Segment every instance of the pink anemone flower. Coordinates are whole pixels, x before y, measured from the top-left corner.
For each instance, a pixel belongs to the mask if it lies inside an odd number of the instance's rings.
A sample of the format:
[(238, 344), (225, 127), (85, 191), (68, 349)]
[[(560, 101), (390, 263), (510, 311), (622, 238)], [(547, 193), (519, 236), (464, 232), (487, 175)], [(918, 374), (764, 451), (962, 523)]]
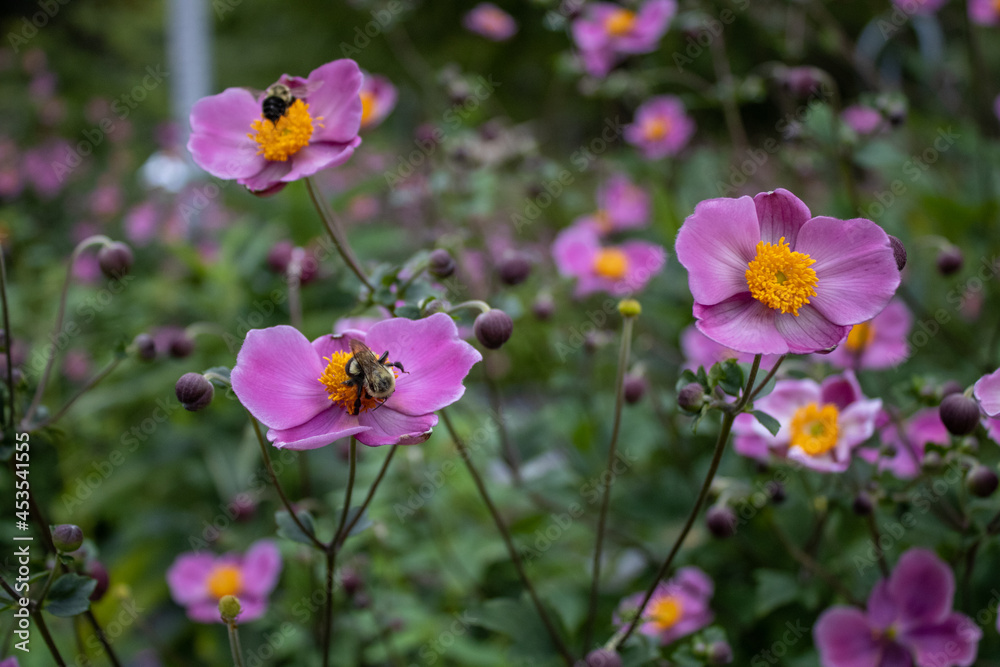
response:
[(636, 146), (647, 160), (656, 160), (679, 153), (689, 142), (695, 131), (694, 121), (688, 115), (681, 100), (675, 96), (665, 95), (649, 99), (637, 109), (633, 123), (627, 126), (624, 131), (626, 141)]
[(231, 553), (220, 556), (205, 552), (189, 552), (180, 554), (167, 571), (166, 576), (171, 595), (178, 604), (185, 607), (189, 618), (201, 623), (222, 622), (218, 606), (219, 600), (226, 595), (234, 595), (239, 599), (242, 610), (238, 620), (248, 622), (263, 616), (267, 609), (268, 597), (278, 581), (282, 566), (280, 553), (273, 541), (261, 540), (251, 545), (244, 555)]
[[(700, 630), (712, 622), (714, 616), (708, 604), (714, 592), (714, 583), (707, 574), (697, 567), (685, 567), (679, 569), (674, 577), (668, 581), (659, 583), (643, 612), (642, 622), (638, 628), (640, 633), (658, 640), (659, 645), (667, 645), (680, 638)], [(623, 599), (616, 614), (615, 622), (623, 626), (633, 618), (643, 598), (644, 593), (638, 593)]]
[(462, 22), (464, 27), (470, 31), (493, 41), (499, 42), (508, 40), (516, 34), (518, 27), (513, 17), (496, 5), (489, 2), (484, 2), (477, 5), (465, 15)]
[(698, 327), (705, 335), (733, 350), (760, 354), (810, 353), (833, 347), (847, 336), (851, 326), (871, 320), (887, 306), (901, 280), (888, 235), (877, 224), (865, 219), (840, 220), (824, 216), (812, 217), (804, 203), (783, 188), (753, 197), (719, 198), (702, 201), (682, 225), (675, 244), (678, 260), (687, 269)]
[(968, 667), (975, 662), (982, 631), (970, 617), (952, 610), (956, 583), (951, 569), (932, 552), (925, 549), (913, 548), (903, 554), (889, 577), (878, 582), (869, 596), (866, 611), (846, 606), (831, 607), (822, 614), (813, 629), (813, 634), (823, 667), (901, 667), (913, 665), (920, 667)]
[(324, 169), (341, 165), (349, 159), (361, 141), (358, 136), (362, 115), (362, 101), (359, 95), (363, 78), (356, 62), (344, 58), (325, 64), (314, 70), (305, 78), (282, 75), (277, 83), (288, 87), (295, 99), (275, 121), (263, 116), (263, 102), (268, 97), (266, 92), (256, 95), (245, 88), (229, 88), (221, 93), (200, 100), (193, 106), (190, 117), (191, 131), (188, 147), (196, 164), (214, 176), (223, 179), (233, 179), (255, 192), (272, 191), (288, 183), (314, 174)]
[(971, 20), (977, 24), (987, 26), (994, 26), (1000, 24), (1000, 4), (994, 0), (969, 0), (968, 9), (968, 13)]
[[(442, 312), (420, 320), (399, 318), (377, 322), (366, 332), (349, 330), (340, 334), (324, 335), (310, 343), (299, 331), (287, 325), (249, 331), (230, 376), (235, 394), (254, 417), (269, 427), (267, 437), (276, 447), (297, 450), (315, 449), (352, 434), (364, 445), (415, 444), (426, 441), (438, 420), (434, 412), (458, 400), (465, 392), (463, 381), (473, 365), (482, 359), (480, 352), (460, 338), (454, 321)], [(377, 357), (387, 353), (386, 364), (400, 363), (390, 369), (396, 375), (394, 392), (384, 400), (372, 398), (364, 391), (359, 410), (354, 411), (361, 388), (344, 383), (348, 380), (346, 367), (352, 356), (350, 339), (364, 343)]]
[(640, 291), (650, 279), (661, 271), (666, 262), (666, 251), (660, 246), (642, 241), (629, 241), (617, 246), (602, 246), (596, 227), (581, 223), (562, 230), (553, 244), (552, 253), (560, 275), (577, 278), (575, 296), (580, 297), (599, 291), (605, 291), (617, 297)]
[(585, 5), (582, 16), (576, 19), (572, 25), (573, 38), (581, 52), (581, 57), (584, 67), (591, 76), (602, 78), (606, 76), (622, 55), (648, 53), (655, 50), (660, 39), (666, 31), (677, 9), (676, 0), (648, 0), (636, 12), (613, 3), (601, 2)]
[(362, 105), (361, 129), (365, 130), (373, 128), (379, 125), (395, 107), (397, 99), (397, 90), (388, 78), (379, 75), (365, 74), (360, 94)]
[(624, 174), (614, 174), (597, 191), (596, 197), (598, 209), (597, 213), (592, 217), (600, 232), (604, 234), (615, 231), (645, 227), (648, 223), (650, 212), (650, 197), (647, 191), (636, 185)]
[(881, 399), (866, 399), (852, 371), (848, 371), (841, 376), (828, 377), (821, 385), (812, 380), (778, 380), (771, 393), (755, 402), (755, 407), (776, 419), (781, 425), (774, 437), (752, 415), (744, 413), (738, 416), (734, 425), (734, 448), (739, 454), (764, 460), (771, 454), (794, 461), (810, 469), (822, 472), (844, 472), (849, 466), (853, 450), (873, 435), (882, 404)]
[(910, 352), (907, 339), (912, 323), (912, 317), (908, 308), (902, 301), (894, 300), (872, 320), (852, 326), (845, 340), (831, 354), (815, 357), (816, 361), (826, 361), (839, 368), (867, 369), (885, 369), (899, 365), (909, 357)]
[(920, 474), (927, 443), (945, 446), (950, 443), (950, 435), (940, 418), (940, 411), (936, 408), (926, 408), (917, 412), (904, 423), (900, 432), (900, 426), (892, 421), (888, 414), (884, 413), (879, 417), (881, 447), (858, 449), (858, 456), (873, 464), (877, 464), (879, 473), (887, 470), (900, 479), (913, 479)]

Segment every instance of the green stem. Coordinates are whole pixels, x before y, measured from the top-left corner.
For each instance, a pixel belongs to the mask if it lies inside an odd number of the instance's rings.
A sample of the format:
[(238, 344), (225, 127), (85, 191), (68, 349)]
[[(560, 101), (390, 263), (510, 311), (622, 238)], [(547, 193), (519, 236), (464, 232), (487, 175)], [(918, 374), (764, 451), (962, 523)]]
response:
[(234, 667), (244, 667), (244, 662), (237, 627), (235, 622), (229, 622), (227, 625), (229, 641), (234, 665)]
[(389, 464), (400, 446), (394, 445), (390, 447), (389, 452), (380, 470), (359, 510), (346, 527), (338, 542), (338, 550), (350, 534), (354, 527), (358, 522), (372, 499), (388, 468)]
[(36, 610), (31, 614), (47, 647), (58, 667), (66, 667), (66, 664), (59, 652), (50, 633), (40, 610)]
[(480, 475), (472, 463), (470, 453), (463, 442), (459, 437), (446, 412), (442, 409), (440, 413), (444, 424), (452, 438), (458, 452), (470, 473), (479, 492), (499, 531), (518, 574), (530, 597), (551, 640), (566, 664), (571, 667), (574, 663), (573, 658), (545, 609), (539, 597), (524, 568), (523, 563), (510, 535), (509, 531), (493, 502)]
[(584, 639), (584, 651), (590, 648), (596, 613), (602, 554), (607, 515), (610, 502), (612, 480), (614, 476), (613, 469), (617, 452), (617, 446), (624, 400), (624, 378), (630, 354), (634, 317), (624, 317), (615, 388), (615, 404), (611, 438), (608, 450), (608, 457), (604, 480), (595, 547), (592, 564), (592, 578), (587, 619), (585, 624)]
[(357, 442), (356, 438), (352, 436), (350, 441), (349, 458), (349, 475), (345, 495), (344, 505), (341, 514), (340, 520), (334, 538), (327, 548), (336, 551), (336, 547), (341, 538), (341, 534), (346, 524), (355, 481), (357, 450)]
[(345, 493), (344, 505), (338, 526), (330, 543), (324, 546), (326, 554), (326, 597), (325, 602), (323, 642), (322, 649), (324, 667), (328, 666), (330, 645), (332, 640), (334, 613), (334, 593), (333, 586), (336, 561), (342, 536), (345, 531), (346, 522), (350, 506), (356, 474), (357, 444), (357, 439), (353, 435), (350, 440), (349, 461), (349, 475)]
[(9, 415), (5, 417), (3, 423), (12, 427), (15, 423), (15, 407), (11, 343), (13, 339), (10, 324), (8, 300), (7, 296), (5, 263), (2, 250), (0, 250), (0, 304), (2, 304), (2, 312), (5, 342), (6, 369), (9, 404)]
[(40, 429), (47, 427), (59, 420), (72, 406), (76, 401), (93, 388), (112, 372), (122, 362), (125, 357), (121, 356), (116, 356), (112, 361), (107, 364), (102, 370), (95, 375), (52, 416), (36, 426)]
[(331, 549), (326, 552), (326, 562), (325, 595), (322, 642), (322, 663), (323, 667), (329, 667), (330, 654), (330, 646), (332, 638), (333, 617), (334, 573), (336, 551)]
[(881, 572), (884, 578), (888, 579), (890, 575), (890, 571), (884, 554), (880, 545), (880, 535), (875, 516), (874, 509), (867, 517), (867, 521), (868, 527), (872, 536), (874, 550), (877, 555), (878, 564)]
[(748, 402), (748, 404), (753, 402), (759, 394), (767, 385), (770, 380), (774, 377), (782, 363), (786, 359), (787, 355), (781, 355), (763, 379), (750, 395)]
[(111, 645), (101, 627), (92, 609), (87, 609), (84, 614), (90, 624), (107, 655), (109, 660), (114, 667), (121, 667), (121, 663), (113, 650)]
[(344, 260), (346, 264), (366, 287), (374, 293), (375, 289), (367, 277), (353, 253), (336, 216), (322, 195), (312, 177), (305, 177), (305, 181), (309, 195), (321, 218), (338, 252)]
[(740, 399), (737, 403), (725, 410), (721, 427), (710, 466), (695, 504), (668, 555), (661, 565), (636, 612), (635, 616), (616, 643), (607, 645), (609, 649), (614, 649), (629, 638), (637, 626), (648, 604), (660, 581), (668, 571), (676, 555), (691, 529), (707, 496), (723, 455), (733, 423), (749, 401), (759, 367), (762, 355), (755, 356), (745, 388)]

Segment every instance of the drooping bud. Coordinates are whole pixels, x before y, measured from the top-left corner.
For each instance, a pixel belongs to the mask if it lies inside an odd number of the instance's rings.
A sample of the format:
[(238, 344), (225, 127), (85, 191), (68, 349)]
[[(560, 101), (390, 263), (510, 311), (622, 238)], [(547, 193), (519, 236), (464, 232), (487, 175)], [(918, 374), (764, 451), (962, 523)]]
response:
[(506, 253), (498, 266), (498, 272), (501, 282), (507, 285), (513, 286), (519, 284), (528, 278), (532, 269), (532, 265), (528, 257), (523, 253), (514, 251)]
[(183, 331), (179, 331), (170, 337), (168, 344), (168, 352), (171, 357), (176, 358), (187, 358), (194, 350), (194, 341)]
[(51, 535), (54, 545), (59, 552), (66, 553), (79, 549), (83, 542), (84, 537), (81, 527), (71, 524), (61, 524), (52, 529)]
[(737, 518), (735, 513), (731, 508), (726, 505), (717, 505), (710, 506), (706, 513), (706, 522), (710, 532), (716, 537), (722, 539), (728, 538), (735, 534), (737, 525)]
[(938, 255), (937, 260), (937, 267), (940, 273), (945, 276), (951, 275), (957, 272), (962, 268), (964, 261), (963, 253), (957, 246), (951, 245), (941, 250)]
[(855, 514), (859, 516), (867, 516), (871, 514), (874, 507), (874, 503), (872, 497), (866, 491), (861, 491), (856, 496), (852, 504), (852, 508)]
[(980, 413), (978, 404), (974, 399), (963, 394), (955, 393), (945, 397), (940, 404), (939, 411), (942, 422), (950, 433), (957, 436), (969, 435), (974, 431), (980, 420)]
[(150, 361), (156, 358), (156, 348), (154, 338), (146, 333), (140, 333), (134, 338), (133, 343), (137, 356), (144, 361)]
[(603, 648), (592, 650), (585, 656), (585, 667), (622, 667), (623, 662), (620, 656), (616, 652)]
[(905, 247), (900, 239), (890, 234), (889, 238), (898, 270), (902, 271), (906, 264), (907, 260), (907, 253)]
[(454, 273), (456, 266), (455, 260), (447, 250), (438, 248), (431, 252), (428, 261), (428, 270), (430, 274), (438, 278), (448, 278)]
[(625, 402), (629, 404), (635, 404), (642, 400), (648, 387), (648, 382), (642, 374), (628, 374), (624, 379), (624, 385), (623, 390)]
[(134, 262), (134, 256), (130, 247), (124, 243), (118, 242), (112, 242), (101, 247), (98, 253), (98, 263), (104, 275), (110, 279), (119, 279), (129, 273)]
[(695, 381), (684, 386), (681, 390), (678, 396), (678, 405), (683, 409), (690, 412), (696, 412), (700, 410), (705, 402), (705, 395), (703, 386)]
[(992, 469), (980, 464), (976, 464), (968, 473), (966, 479), (966, 485), (969, 491), (974, 495), (981, 498), (986, 498), (993, 494), (1000, 483), (996, 472)]
[(192, 372), (184, 375), (178, 380), (175, 386), (175, 393), (184, 408), (192, 412), (201, 410), (210, 404), (214, 395), (214, 387), (210, 381), (201, 374)]
[(242, 613), (241, 603), (237, 597), (233, 595), (225, 595), (219, 599), (218, 607), (222, 620), (228, 624), (235, 622), (236, 618)]
[(476, 337), (483, 346), (489, 349), (498, 349), (508, 341), (513, 331), (513, 321), (504, 311), (497, 309), (491, 309), (490, 311), (480, 314), (474, 322), (474, 332)]

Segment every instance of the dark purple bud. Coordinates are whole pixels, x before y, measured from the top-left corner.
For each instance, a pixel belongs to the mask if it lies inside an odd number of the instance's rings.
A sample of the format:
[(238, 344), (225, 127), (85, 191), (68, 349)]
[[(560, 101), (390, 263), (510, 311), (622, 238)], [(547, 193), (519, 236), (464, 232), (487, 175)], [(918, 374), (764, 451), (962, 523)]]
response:
[(536, 318), (543, 321), (549, 319), (552, 315), (554, 311), (554, 301), (550, 294), (542, 294), (537, 297), (532, 305), (532, 311)]
[(940, 418), (950, 433), (957, 436), (969, 435), (975, 430), (980, 420), (979, 406), (975, 400), (961, 393), (947, 395), (942, 401), (939, 408)]
[(905, 247), (900, 239), (890, 234), (889, 238), (898, 270), (902, 271), (906, 264), (907, 260), (907, 255)]
[(874, 507), (874, 503), (872, 497), (867, 492), (861, 491), (855, 496), (852, 506), (854, 513), (859, 516), (867, 516), (871, 514)]
[(341, 571), (341, 583), (345, 592), (348, 596), (352, 597), (362, 589), (363, 585), (363, 581), (359, 573), (352, 568), (346, 567)]
[(455, 260), (447, 250), (441, 249), (436, 249), (430, 253), (428, 261), (428, 270), (430, 274), (438, 278), (448, 278), (454, 273), (456, 266)]
[(963, 267), (964, 260), (962, 251), (956, 246), (952, 245), (940, 251), (937, 260), (937, 267), (940, 273), (946, 276), (951, 275), (959, 271)]
[(174, 358), (187, 358), (194, 350), (194, 341), (183, 331), (177, 331), (170, 339), (168, 345), (168, 351), (170, 356)]
[(96, 560), (92, 560), (85, 568), (84, 573), (98, 582), (96, 587), (89, 597), (90, 600), (94, 602), (99, 601), (104, 596), (108, 589), (109, 585), (109, 574), (103, 564)]
[(498, 271), (501, 282), (511, 286), (519, 284), (528, 278), (531, 272), (532, 266), (531, 262), (525, 254), (520, 252), (511, 252), (506, 254), (499, 264)]
[(105, 276), (111, 279), (119, 279), (129, 273), (134, 261), (134, 256), (130, 247), (124, 243), (118, 242), (112, 242), (101, 247), (98, 253), (98, 262), (101, 269)]
[(627, 375), (624, 379), (624, 385), (623, 389), (625, 402), (629, 404), (635, 404), (642, 400), (648, 388), (648, 383), (643, 375)]
[(682, 388), (678, 396), (678, 405), (683, 409), (690, 412), (696, 412), (700, 410), (704, 404), (705, 400), (704, 388), (698, 383), (692, 382)]
[(282, 240), (274, 244), (268, 253), (266, 261), (269, 268), (274, 272), (280, 275), (285, 275), (292, 257), (293, 245), (289, 240)]
[(192, 412), (201, 410), (210, 404), (214, 395), (214, 387), (210, 381), (201, 374), (197, 373), (187, 373), (178, 380), (175, 386), (175, 392), (178, 399), (182, 404), (184, 408)]
[(733, 654), (731, 646), (726, 641), (715, 641), (709, 647), (707, 653), (708, 664), (713, 665), (727, 665), (732, 663), (733, 659)]
[(706, 522), (710, 532), (716, 537), (722, 539), (728, 538), (735, 534), (737, 525), (737, 518), (735, 513), (731, 508), (726, 505), (713, 505), (706, 511)]
[(84, 537), (81, 527), (71, 524), (61, 524), (52, 529), (52, 538), (54, 545), (59, 552), (66, 553), (79, 549), (83, 542)]
[(789, 93), (796, 97), (805, 98), (819, 91), (824, 77), (823, 71), (813, 67), (804, 66), (785, 69), (778, 76), (778, 80)]
[(136, 336), (133, 341), (134, 347), (139, 358), (145, 361), (150, 361), (156, 358), (156, 349), (155, 342), (152, 336), (146, 333), (141, 333)]
[(490, 311), (480, 314), (474, 322), (474, 332), (476, 337), (483, 346), (489, 349), (498, 349), (508, 341), (513, 331), (513, 321), (504, 311), (497, 309), (491, 309)]
[(986, 498), (993, 494), (996, 490), (1000, 481), (995, 471), (988, 467), (977, 463), (967, 474), (966, 483), (968, 490), (974, 495), (981, 498)]
[(622, 667), (623, 662), (620, 656), (616, 653), (607, 649), (601, 648), (592, 651), (587, 654), (584, 663), (586, 667)]

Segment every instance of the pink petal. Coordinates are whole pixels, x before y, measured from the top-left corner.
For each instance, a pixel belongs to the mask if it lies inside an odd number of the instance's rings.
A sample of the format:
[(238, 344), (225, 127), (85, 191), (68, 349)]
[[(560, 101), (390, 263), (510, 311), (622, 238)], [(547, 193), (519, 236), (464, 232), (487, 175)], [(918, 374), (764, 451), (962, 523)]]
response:
[(1000, 414), (1000, 369), (990, 374), (983, 376), (975, 383), (973, 392), (976, 399), (979, 403), (982, 410), (991, 417), (995, 417)]
[(880, 658), (881, 652), (879, 643), (873, 639), (867, 620), (861, 611), (854, 608), (838, 606), (830, 608), (821, 615), (813, 629), (814, 641), (820, 653), (820, 661), (824, 667), (881, 667)]
[[(262, 599), (245, 598), (240, 599), (242, 611), (237, 620), (238, 624), (243, 624), (257, 619), (263, 616), (267, 610), (267, 601)], [(216, 609), (216, 615), (219, 616), (218, 612)]]
[(732, 297), (720, 303), (708, 306), (698, 303), (694, 303), (694, 315), (698, 319), (696, 323), (699, 330), (711, 339), (733, 350), (755, 354), (784, 354), (789, 352), (789, 345), (775, 326), (775, 311), (757, 301), (747, 292)]
[(919, 548), (912, 548), (901, 556), (888, 582), (888, 593), (899, 607), (899, 625), (901, 630), (916, 626), (940, 622), (950, 613), (955, 589), (954, 577), (950, 568), (931, 551)]
[(856, 376), (853, 371), (847, 371), (842, 374), (824, 379), (821, 385), (822, 389), (822, 403), (833, 403), (839, 410), (843, 410), (851, 404), (865, 398)]
[(241, 402), (253, 416), (270, 428), (281, 430), (301, 425), (328, 408), (330, 404), (325, 388), (319, 380), (324, 367), (307, 339), (293, 327), (283, 325), (264, 329), (256, 329), (249, 332), (237, 357), (237, 363), (231, 374), (232, 386)]
[(356, 339), (362, 342), (365, 342), (365, 333), (352, 329), (347, 329), (341, 333), (321, 336), (312, 342), (313, 349), (324, 366), (328, 363), (325, 359), (331, 359), (334, 353), (343, 352), (350, 353), (350, 339)]
[(560, 275), (571, 277), (578, 277), (592, 273), (594, 258), (600, 246), (597, 232), (588, 225), (575, 224), (559, 232), (552, 246), (553, 257)]
[(349, 415), (345, 409), (332, 403), (327, 399), (328, 408), (304, 424), (283, 430), (273, 429), (268, 432), (267, 437), (276, 447), (294, 450), (307, 450), (325, 446), (339, 439), (367, 431), (368, 427), (359, 424), (358, 417)]
[[(187, 606), (187, 613), (188, 617), (197, 622), (204, 623), (222, 623), (221, 616), (218, 607), (218, 602), (213, 598), (204, 600), (198, 602)], [(239, 619), (242, 620), (242, 613)]]
[(361, 413), (358, 418), (360, 423), (371, 429), (357, 436), (358, 441), (369, 446), (376, 446), (398, 444), (405, 445), (418, 444), (427, 440), (438, 421), (437, 415), (431, 414), (416, 416), (410, 416), (394, 411), (387, 406)]
[(799, 229), (811, 218), (810, 212), (804, 203), (787, 190), (780, 188), (772, 192), (758, 194), (753, 198), (760, 227), (761, 240), (767, 243), (777, 244), (782, 236), (791, 248), (795, 248)]
[(345, 163), (353, 155), (355, 148), (362, 142), (358, 136), (349, 144), (321, 142), (312, 142), (297, 152), (290, 160), (291, 168), (280, 180), (290, 182), (315, 174), (324, 169), (336, 167)]
[(882, 399), (871, 399), (856, 402), (842, 411), (838, 420), (839, 440), (852, 449), (867, 440), (874, 434), (876, 418), (882, 407)]
[(620, 281), (613, 281), (614, 285), (610, 293), (616, 296), (622, 296), (642, 290), (652, 277), (661, 272), (666, 262), (667, 252), (660, 246), (642, 241), (629, 241), (618, 247), (625, 253), (627, 260), (627, 268), (626, 275)]
[(253, 191), (258, 192), (268, 190), (279, 184), (290, 171), (292, 167), (292, 160), (282, 161), (265, 161), (263, 169), (257, 173), (251, 176), (238, 179), (238, 183)]
[(801, 229), (794, 251), (807, 253), (817, 262), (813, 265), (818, 281), (816, 288), (817, 294), (809, 301), (825, 318), (838, 325), (851, 325), (871, 320), (888, 304), (900, 283), (900, 276), (887, 235), (879, 226), (869, 220), (857, 219), (843, 221), (821, 216), (808, 221)]
[(269, 540), (259, 540), (250, 546), (245, 555), (242, 562), (241, 573), (242, 591), (256, 597), (266, 598), (276, 584), (282, 568), (282, 561), (280, 553), (275, 543)]
[(921, 665), (957, 665), (961, 667), (970, 667), (977, 657), (978, 642), (982, 639), (982, 631), (971, 618), (959, 613), (952, 613), (943, 621), (936, 624), (914, 628), (899, 636), (899, 641), (907, 643), (916, 653), (917, 663)]
[(799, 309), (798, 315), (776, 311), (774, 325), (787, 342), (788, 350), (793, 353), (802, 354), (814, 352), (832, 347), (845, 337), (850, 327), (836, 325), (828, 320), (816, 309), (809, 304)]
[(434, 412), (457, 401), (465, 392), (463, 381), (473, 365), (482, 360), (482, 355), (471, 345), (460, 338), (454, 321), (443, 312), (416, 321), (399, 318), (375, 323), (367, 334), (367, 343), (380, 356), (385, 350), (390, 352), (389, 361), (400, 361), (406, 372), (397, 379), (395, 392), (387, 401), (386, 407), (406, 415), (417, 416)]
[(204, 598), (207, 594), (206, 581), (215, 564), (215, 558), (212, 554), (199, 552), (188, 552), (180, 555), (168, 569), (166, 573), (166, 578), (171, 595), (175, 602), (183, 606), (187, 606)]
[(201, 99), (192, 107), (190, 118), (192, 132), (187, 146), (196, 164), (214, 176), (225, 179), (246, 178), (258, 173), (268, 162), (257, 154), (258, 146), (250, 137), (252, 122), (261, 118), (261, 107), (249, 91), (239, 88), (229, 88), (219, 94)]
[(875, 585), (869, 595), (867, 603), (867, 615), (870, 622), (874, 627), (885, 630), (899, 617), (899, 610), (889, 591), (887, 580), (881, 579)]
[(675, 246), (678, 261), (688, 270), (689, 286), (695, 301), (706, 306), (717, 304), (738, 294), (750, 294), (745, 277), (749, 263), (756, 255), (756, 245), (761, 237), (753, 200), (747, 196), (736, 199), (720, 198), (703, 201), (696, 206), (694, 213), (687, 218), (679, 231)]
[(357, 137), (360, 127), (362, 112), (360, 92), (363, 81), (363, 76), (356, 62), (349, 59), (341, 59), (323, 65), (311, 72), (308, 78), (309, 87), (317, 86), (309, 92), (306, 99), (310, 106), (309, 112), (313, 117), (322, 116), (323, 128), (318, 128), (312, 140), (319, 142), (334, 142), (342, 144), (350, 143)]

